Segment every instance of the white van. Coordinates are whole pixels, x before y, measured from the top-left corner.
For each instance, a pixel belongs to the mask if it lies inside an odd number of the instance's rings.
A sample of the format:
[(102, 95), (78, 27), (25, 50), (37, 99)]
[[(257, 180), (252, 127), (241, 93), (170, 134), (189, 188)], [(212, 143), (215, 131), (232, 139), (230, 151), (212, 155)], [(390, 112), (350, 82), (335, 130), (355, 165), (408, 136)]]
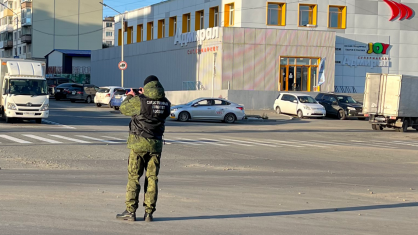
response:
[(36, 120), (37, 123), (41, 123), (43, 118), (48, 118), (49, 114), (49, 100), (47, 80), (45, 78), (45, 64), (38, 61), (34, 61), (18, 59), (10, 59), (0, 58), (0, 115), (7, 120), (5, 122), (13, 122), (14, 119), (21, 119)]

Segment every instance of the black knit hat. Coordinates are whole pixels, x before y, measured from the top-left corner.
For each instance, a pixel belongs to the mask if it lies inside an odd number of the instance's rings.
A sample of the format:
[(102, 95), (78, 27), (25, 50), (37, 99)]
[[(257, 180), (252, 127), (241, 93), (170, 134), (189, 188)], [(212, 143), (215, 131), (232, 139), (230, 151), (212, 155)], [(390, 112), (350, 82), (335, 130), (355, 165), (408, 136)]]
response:
[(150, 82), (155, 81), (159, 81), (159, 80), (156, 76), (152, 75), (150, 76), (148, 76), (144, 81), (144, 86)]

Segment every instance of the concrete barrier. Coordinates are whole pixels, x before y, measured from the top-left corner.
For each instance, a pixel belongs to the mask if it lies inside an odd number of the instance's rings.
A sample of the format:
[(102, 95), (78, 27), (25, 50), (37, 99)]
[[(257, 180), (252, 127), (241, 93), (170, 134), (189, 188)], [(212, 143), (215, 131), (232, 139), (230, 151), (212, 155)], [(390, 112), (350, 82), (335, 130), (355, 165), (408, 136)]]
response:
[[(217, 90), (213, 92), (214, 94), (214, 98), (223, 98), (242, 105), (247, 109), (256, 110), (273, 110), (273, 106), (276, 99), (280, 93), (279, 91), (265, 91), (243, 90)], [(187, 103), (195, 99), (204, 97), (208, 98), (212, 98), (212, 91), (208, 90), (201, 91), (167, 91), (166, 95), (173, 105), (175, 105)], [(358, 93), (356, 94), (345, 94), (353, 97), (356, 101), (362, 102), (364, 94)], [(319, 92), (291, 92), (294, 93), (299, 93), (311, 96), (315, 98)]]

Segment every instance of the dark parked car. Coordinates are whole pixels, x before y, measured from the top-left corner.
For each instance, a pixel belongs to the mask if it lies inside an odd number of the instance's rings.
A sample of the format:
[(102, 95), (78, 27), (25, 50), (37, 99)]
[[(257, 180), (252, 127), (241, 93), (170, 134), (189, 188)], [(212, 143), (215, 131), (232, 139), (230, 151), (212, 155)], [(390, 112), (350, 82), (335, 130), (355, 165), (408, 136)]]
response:
[(67, 99), (67, 95), (69, 94), (69, 88), (76, 84), (74, 83), (63, 83), (65, 84), (58, 85), (55, 90), (55, 99), (58, 101), (62, 99)]
[(57, 87), (58, 86), (62, 84), (71, 82), (71, 79), (58, 77), (53, 77), (51, 78), (47, 78), (48, 90), (48, 94), (51, 96), (55, 96), (55, 94)]
[(321, 93), (317, 95), (316, 99), (319, 103), (325, 107), (327, 115), (331, 115), (339, 119), (344, 120), (350, 117), (356, 117), (361, 120), (365, 120), (363, 112), (363, 104), (354, 100), (351, 96), (345, 95), (340, 95), (333, 93)]
[(66, 97), (73, 103), (77, 101), (83, 101), (87, 103), (92, 103), (98, 89), (99, 89), (97, 86), (88, 84), (76, 84), (69, 88), (69, 93)]

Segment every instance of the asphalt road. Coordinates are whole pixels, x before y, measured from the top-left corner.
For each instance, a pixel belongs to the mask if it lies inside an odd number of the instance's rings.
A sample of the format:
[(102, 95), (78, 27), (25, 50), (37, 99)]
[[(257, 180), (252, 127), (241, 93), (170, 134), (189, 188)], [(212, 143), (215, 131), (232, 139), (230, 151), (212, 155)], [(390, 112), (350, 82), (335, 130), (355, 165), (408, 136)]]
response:
[[(329, 119), (284, 120), (277, 122), (243, 122), (231, 125), (221, 123), (201, 122), (191, 122), (183, 123), (168, 121), (160, 178), (159, 199), (154, 223), (117, 221), (114, 216), (124, 210), (124, 199), (127, 176), (126, 170), (128, 153), (125, 143), (129, 119), (107, 108), (97, 108), (93, 104), (75, 103), (51, 100), (51, 117), (41, 125), (30, 122), (10, 124), (0, 120), (0, 235), (92, 234), (96, 235), (119, 234), (271, 234), (351, 234), (416, 234), (418, 230), (417, 216), (418, 212), (418, 132), (412, 129), (407, 133), (398, 133), (392, 130), (372, 131), (368, 122), (355, 120), (344, 121)], [(143, 216), (141, 208), (136, 216)]]

